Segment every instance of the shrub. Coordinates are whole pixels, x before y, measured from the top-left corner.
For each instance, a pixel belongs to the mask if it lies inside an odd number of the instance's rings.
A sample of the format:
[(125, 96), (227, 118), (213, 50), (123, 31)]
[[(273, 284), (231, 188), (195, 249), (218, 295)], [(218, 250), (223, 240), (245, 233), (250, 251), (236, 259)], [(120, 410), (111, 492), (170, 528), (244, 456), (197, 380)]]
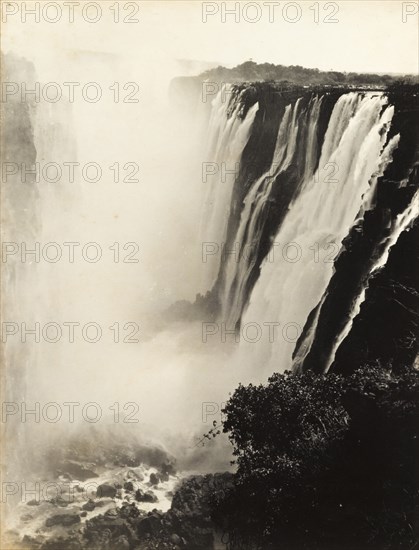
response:
[(213, 504), (213, 518), (230, 540), (230, 548), (315, 549), (407, 549), (415, 546), (414, 518), (418, 508), (417, 465), (419, 433), (419, 374), (413, 367), (396, 374), (389, 369), (364, 367), (348, 377), (330, 374), (320, 376), (309, 372), (302, 374), (274, 374), (265, 385), (239, 386), (225, 406), (224, 428), (233, 444), (237, 467), (233, 488)]

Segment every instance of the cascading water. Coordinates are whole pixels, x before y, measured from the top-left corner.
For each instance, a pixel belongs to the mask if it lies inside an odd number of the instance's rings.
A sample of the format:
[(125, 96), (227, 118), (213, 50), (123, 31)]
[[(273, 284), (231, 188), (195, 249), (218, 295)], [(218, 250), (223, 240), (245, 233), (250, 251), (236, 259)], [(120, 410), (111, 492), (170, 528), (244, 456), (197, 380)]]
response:
[[(393, 113), (393, 107), (385, 107), (386, 98), (378, 95), (369, 95), (361, 99), (351, 93), (339, 99), (335, 108), (337, 112), (330, 120), (319, 164), (319, 170), (329, 162), (338, 169), (338, 182), (326, 183), (316, 174), (297, 197), (274, 240), (282, 247), (294, 243), (299, 255), (298, 261), (287, 261), (265, 262), (262, 267), (260, 278), (250, 298), (249, 306), (244, 316), (244, 322), (277, 322), (281, 324), (294, 323), (302, 329), (308, 315), (320, 300), (333, 273), (333, 262), (317, 261), (312, 247), (328, 247), (331, 242), (337, 251), (362, 206), (364, 194), (368, 191), (370, 179), (378, 168), (381, 151), (384, 145)], [(264, 351), (270, 356), (264, 358), (272, 371), (279, 368), (286, 370), (292, 366), (289, 347), (279, 338)]]
[(246, 287), (252, 270), (255, 264), (263, 228), (266, 220), (266, 209), (269, 205), (269, 199), (278, 175), (287, 170), (293, 160), (296, 151), (297, 139), (299, 133), (300, 117), (306, 119), (307, 135), (307, 153), (305, 159), (305, 167), (302, 185), (313, 173), (316, 161), (316, 143), (314, 139), (315, 130), (320, 110), (321, 98), (313, 97), (305, 113), (301, 114), (299, 106), (300, 98), (293, 106), (288, 105), (285, 110), (284, 116), (280, 124), (272, 164), (268, 172), (256, 181), (245, 200), (238, 231), (234, 240), (240, 249), (240, 255), (238, 260), (234, 257), (230, 257), (227, 265), (221, 301), (222, 307), (222, 317), (229, 327), (236, 327), (239, 322), (246, 300)]
[[(227, 87), (225, 91), (220, 91), (213, 101), (209, 125), (209, 135), (208, 146), (205, 158), (205, 166), (209, 168), (209, 174), (204, 177), (204, 184), (208, 185), (204, 207), (204, 214), (202, 218), (201, 234), (203, 243), (212, 243), (219, 246), (225, 241), (231, 201), (235, 176), (243, 150), (247, 143), (252, 125), (258, 109), (257, 103), (251, 107), (243, 119), (242, 115), (241, 95), (230, 95), (228, 102), (225, 97), (227, 93), (231, 92), (231, 87)], [(219, 268), (219, 262), (211, 262), (204, 271), (204, 288), (209, 288), (214, 284)]]
[[(319, 317), (334, 270), (334, 261), (342, 251), (342, 242), (351, 230), (374, 205), (378, 181), (390, 163), (400, 140), (399, 134), (388, 137), (395, 109), (381, 92), (348, 92), (340, 95), (334, 103), (323, 136), (319, 132), (322, 110), (329, 99), (324, 95), (312, 95), (306, 103), (301, 97), (290, 100), (283, 109), (270, 166), (249, 186), (244, 196), (236, 229), (228, 238), (235, 250), (219, 268), (216, 286), (219, 306), (219, 318), (229, 330), (250, 324), (283, 326), (291, 323), (298, 333), (295, 338), (283, 338), (279, 329), (273, 342), (268, 345), (255, 346), (242, 340), (238, 353), (239, 362), (251, 354), (255, 362), (269, 373), (275, 370), (298, 369), (309, 352), (314, 338)], [(224, 120), (217, 119), (217, 129), (211, 128), (212, 147), (219, 162), (231, 157), (231, 150), (235, 151), (237, 161), (242, 161), (243, 146), (225, 149), (225, 136), (234, 134), (230, 129), (235, 125), (227, 118), (218, 98), (213, 108)], [(384, 245), (372, 270), (380, 268), (389, 249), (418, 213), (410, 205), (395, 223), (391, 235), (383, 238)], [(226, 191), (220, 184), (211, 187), (211, 197), (218, 193), (217, 212), (230, 213), (235, 189), (231, 180)], [(336, 350), (346, 335), (363, 299), (362, 291), (348, 316), (345, 328), (337, 334), (334, 348), (329, 357), (329, 365)], [(288, 192), (284, 214), (278, 217), (276, 230), (272, 231), (272, 210), (278, 207), (278, 193), (291, 182), (293, 189)], [(214, 227), (225, 239), (227, 228), (226, 220), (213, 216)], [(309, 317), (311, 323), (295, 354), (296, 342)], [(261, 252), (267, 238), (269, 255)], [(252, 127), (250, 123), (246, 130), (246, 142)], [(211, 270), (211, 281), (215, 280), (216, 270)]]

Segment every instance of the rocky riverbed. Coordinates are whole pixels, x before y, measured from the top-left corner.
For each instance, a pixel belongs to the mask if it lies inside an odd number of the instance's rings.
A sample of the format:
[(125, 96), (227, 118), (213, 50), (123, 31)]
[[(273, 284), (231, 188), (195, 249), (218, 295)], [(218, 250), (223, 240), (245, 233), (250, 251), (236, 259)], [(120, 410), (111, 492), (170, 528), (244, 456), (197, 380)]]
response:
[(225, 547), (211, 520), (209, 501), (217, 492), (224, 491), (230, 482), (232, 474), (224, 473), (201, 475), (190, 472), (177, 472), (175, 459), (159, 448), (143, 447), (139, 449), (113, 449), (111, 460), (109, 456), (90, 462), (70, 458), (57, 463), (54, 476), (44, 477), (36, 484), (26, 486), (26, 495), (13, 507), (6, 542), (13, 548), (48, 550), (110, 550), (187, 549), (206, 550)]

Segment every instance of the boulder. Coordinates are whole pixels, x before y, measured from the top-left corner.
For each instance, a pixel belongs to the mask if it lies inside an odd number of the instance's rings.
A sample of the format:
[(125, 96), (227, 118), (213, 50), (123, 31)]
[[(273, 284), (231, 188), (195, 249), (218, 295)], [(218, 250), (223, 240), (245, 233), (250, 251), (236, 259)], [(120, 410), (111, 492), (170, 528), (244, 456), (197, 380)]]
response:
[(75, 478), (81, 481), (84, 481), (91, 478), (96, 478), (98, 476), (91, 467), (88, 467), (81, 463), (76, 461), (67, 461), (62, 464), (62, 468), (67, 476), (71, 479)]
[(158, 476), (155, 473), (151, 473), (150, 476), (149, 483), (152, 485), (158, 485), (158, 484), (160, 480)]
[(140, 489), (138, 489), (135, 494), (135, 497), (138, 502), (146, 502), (153, 503), (158, 501), (157, 497), (156, 496), (152, 491), (148, 491), (144, 492)]
[(134, 490), (134, 486), (132, 482), (130, 481), (124, 483), (124, 489), (127, 491), (132, 491)]
[(67, 501), (61, 497), (56, 497), (58, 498), (54, 498), (49, 501), (52, 504), (56, 506), (65, 507), (66, 507), (69, 505), (69, 501)]
[(143, 481), (144, 480), (144, 476), (140, 473), (135, 472), (135, 471), (131, 469), (127, 471), (126, 475), (126, 479), (130, 480), (134, 479), (133, 480)]
[(89, 501), (82, 506), (82, 509), (86, 511), (91, 511), (95, 509), (96, 505), (94, 501), (90, 499), (89, 500)]
[(110, 497), (110, 498), (114, 498), (116, 494), (116, 488), (112, 485), (104, 483), (98, 486), (96, 493), (99, 498)]
[(70, 526), (80, 522), (80, 516), (76, 513), (70, 513), (66, 514), (59, 514), (49, 517), (44, 524), (48, 527), (57, 526), (55, 525), (66, 526)]

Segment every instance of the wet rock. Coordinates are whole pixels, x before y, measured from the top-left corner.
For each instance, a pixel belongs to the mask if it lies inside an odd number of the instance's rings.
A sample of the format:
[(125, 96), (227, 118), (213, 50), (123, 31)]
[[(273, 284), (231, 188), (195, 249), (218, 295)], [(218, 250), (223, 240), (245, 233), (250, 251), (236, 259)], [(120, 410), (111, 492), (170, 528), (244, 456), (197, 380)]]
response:
[(170, 476), (169, 475), (169, 474), (164, 472), (160, 472), (159, 475), (160, 481), (164, 482), (169, 481)]
[(105, 506), (110, 503), (111, 503), (115, 502), (111, 499), (108, 499), (104, 500), (100, 500), (95, 502), (95, 504), (96, 508)]
[(140, 473), (138, 473), (133, 470), (128, 470), (128, 471), (126, 474), (126, 479), (131, 480), (135, 480), (142, 481), (144, 480), (144, 476)]
[(111, 509), (107, 511), (106, 510), (105, 517), (108, 518), (113, 519), (118, 517), (118, 513), (116, 509)]
[(40, 505), (40, 501), (35, 499), (29, 501), (28, 500), (27, 505), (32, 506), (38, 506)]
[(30, 514), (25, 514), (21, 516), (21, 520), (25, 522), (27, 522), (33, 519), (33, 516)]
[(91, 467), (87, 467), (83, 464), (79, 462), (75, 461), (69, 461), (62, 463), (62, 468), (65, 473), (70, 476), (70, 479), (75, 478), (81, 481), (84, 481), (90, 478), (94, 478), (98, 477), (98, 476)]
[(69, 513), (67, 514), (59, 514), (52, 516), (45, 521), (45, 526), (50, 527), (57, 525), (66, 526), (70, 526), (80, 522), (80, 516), (76, 513)]
[(61, 497), (56, 497), (58, 498), (54, 498), (49, 501), (52, 504), (56, 506), (65, 507), (67, 507), (69, 503), (69, 502), (64, 499)]
[(127, 491), (132, 491), (134, 490), (134, 486), (132, 482), (130, 481), (124, 483), (124, 489)]
[(94, 501), (90, 499), (89, 500), (86, 504), (85, 503), (82, 507), (83, 510), (87, 511), (91, 511), (95, 509), (96, 505)]
[(174, 458), (172, 460), (168, 459), (162, 463), (159, 467), (159, 476), (162, 482), (163, 481), (167, 481), (169, 480), (169, 476), (172, 475), (172, 476), (176, 475), (176, 462)]
[(153, 503), (158, 501), (158, 499), (155, 494), (151, 491), (147, 491), (145, 492), (140, 489), (138, 489), (135, 494), (135, 497), (138, 502), (146, 502)]
[(140, 513), (140, 512), (134, 503), (129, 504), (124, 502), (119, 512), (120, 517), (127, 518), (135, 518), (139, 517)]
[(80, 517), (86, 517), (87, 515), (87, 511), (84, 511), (80, 513)]
[(149, 483), (152, 485), (158, 485), (158, 484), (160, 480), (158, 476), (155, 473), (151, 473), (150, 476)]
[(110, 485), (105, 483), (100, 485), (97, 489), (96, 493), (99, 498), (109, 497), (114, 498), (116, 494), (116, 488), (112, 485)]

